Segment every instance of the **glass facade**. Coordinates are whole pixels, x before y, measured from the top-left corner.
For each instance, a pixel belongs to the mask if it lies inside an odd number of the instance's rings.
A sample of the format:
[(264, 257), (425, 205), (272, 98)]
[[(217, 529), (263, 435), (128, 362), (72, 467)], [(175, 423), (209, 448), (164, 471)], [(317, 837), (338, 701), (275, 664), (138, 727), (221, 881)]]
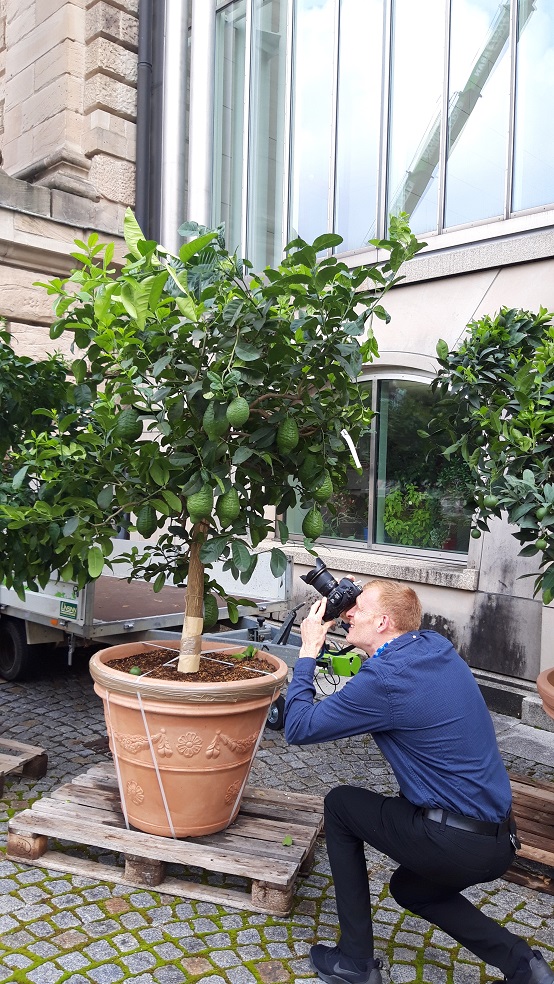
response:
[(217, 7), (214, 199), (213, 222), (226, 221), (229, 246), (238, 246), (258, 267), (280, 260), (285, 243), (298, 235), (309, 241), (329, 230), (344, 237), (339, 251), (364, 249), (370, 239), (386, 235), (389, 213), (407, 212), (413, 231), (421, 237), (509, 217), (519, 212), (554, 205), (554, 135), (544, 114), (554, 97), (554, 9), (550, 0), (236, 0)]

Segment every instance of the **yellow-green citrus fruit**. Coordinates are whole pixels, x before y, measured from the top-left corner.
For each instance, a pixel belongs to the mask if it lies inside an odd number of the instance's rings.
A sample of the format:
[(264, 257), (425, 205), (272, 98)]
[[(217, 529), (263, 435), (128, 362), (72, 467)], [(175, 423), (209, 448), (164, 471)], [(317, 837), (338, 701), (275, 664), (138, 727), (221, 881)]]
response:
[(250, 413), (250, 408), (248, 402), (242, 397), (235, 397), (227, 408), (226, 413), (227, 420), (232, 427), (240, 427), (248, 420)]
[(215, 625), (218, 619), (218, 606), (216, 598), (211, 594), (204, 597), (204, 613), (203, 620), (205, 629)]
[(156, 513), (153, 507), (149, 505), (143, 505), (139, 510), (137, 514), (136, 525), (137, 532), (142, 536), (147, 538), (153, 535), (157, 528)]
[(213, 492), (212, 487), (206, 484), (199, 491), (188, 496), (186, 503), (189, 515), (192, 521), (196, 522), (201, 519), (209, 517), (213, 509)]
[(548, 512), (548, 508), (544, 506), (542, 506), (537, 509), (536, 514), (537, 519), (540, 521), (545, 518)]
[(314, 507), (308, 511), (302, 523), (302, 531), (307, 538), (313, 540), (320, 536), (323, 531), (324, 523), (322, 515), (318, 507)]
[(295, 418), (286, 418), (279, 426), (277, 434), (277, 445), (280, 452), (286, 454), (291, 452), (299, 443), (299, 433), (297, 424)]
[(204, 413), (202, 426), (205, 432), (211, 440), (216, 440), (220, 437), (227, 431), (229, 424), (225, 413), (217, 413), (217, 405), (211, 400)]
[(478, 528), (474, 528), (472, 529), (471, 530), (471, 537), (477, 539), (481, 538), (481, 532)]
[(313, 455), (308, 453), (303, 459), (298, 471), (298, 475), (303, 485), (309, 486), (318, 472), (321, 468), (320, 460)]
[(485, 507), (489, 508), (493, 508), (497, 506), (499, 501), (496, 495), (491, 494), (484, 497), (484, 503)]
[(228, 491), (223, 494), (217, 499), (216, 508), (216, 513), (223, 527), (230, 525), (240, 514), (241, 509), (239, 497), (236, 489), (232, 486)]
[(544, 537), (540, 537), (542, 538), (537, 539), (535, 544), (537, 548), (537, 549), (542, 551), (546, 549), (547, 545), (547, 541)]
[(143, 429), (143, 423), (136, 411), (130, 407), (126, 407), (118, 414), (114, 430), (114, 436), (126, 444), (136, 440), (142, 435)]
[(326, 469), (322, 479), (312, 491), (312, 497), (315, 501), (323, 503), (327, 501), (333, 494), (333, 486), (331, 478), (328, 471)]

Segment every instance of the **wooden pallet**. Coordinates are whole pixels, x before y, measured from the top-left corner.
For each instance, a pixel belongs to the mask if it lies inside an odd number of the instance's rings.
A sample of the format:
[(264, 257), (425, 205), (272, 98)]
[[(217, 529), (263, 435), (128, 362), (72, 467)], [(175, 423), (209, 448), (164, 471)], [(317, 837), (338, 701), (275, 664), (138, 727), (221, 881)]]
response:
[[(311, 867), (317, 838), (323, 828), (323, 801), (321, 797), (256, 788), (247, 786), (238, 817), (227, 830), (198, 838), (177, 840), (126, 829), (113, 764), (101, 763), (41, 799), (9, 821), (7, 851), (9, 859), (129, 886), (154, 888), (159, 892), (224, 904), (253, 911), (285, 915), (290, 912), (297, 875), (308, 874)], [(205, 884), (166, 875), (166, 865), (171, 863), (244, 878), (251, 891)], [(49, 837), (123, 854), (124, 868), (47, 849)]]
[(554, 784), (549, 782), (533, 780), (527, 777), (510, 773), (513, 801), (513, 809), (521, 845), (514, 863), (504, 876), (505, 879), (530, 888), (554, 895)]
[(42, 747), (27, 744), (13, 740), (0, 738), (0, 797), (3, 793), (5, 774), (16, 773), (34, 779), (42, 778), (46, 774), (48, 761), (47, 754)]

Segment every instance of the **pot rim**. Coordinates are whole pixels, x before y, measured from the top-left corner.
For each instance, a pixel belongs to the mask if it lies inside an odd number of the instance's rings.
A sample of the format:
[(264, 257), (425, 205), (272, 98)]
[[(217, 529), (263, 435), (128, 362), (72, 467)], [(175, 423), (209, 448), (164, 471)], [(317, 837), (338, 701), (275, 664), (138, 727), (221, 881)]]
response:
[[(263, 657), (275, 667), (274, 672), (261, 675), (256, 674), (253, 679), (194, 684), (187, 681), (163, 681), (130, 675), (106, 665), (107, 661), (132, 655), (128, 648), (137, 646), (137, 654), (143, 651), (140, 647), (147, 645), (154, 649), (157, 645), (178, 652), (178, 648), (164, 640), (150, 640), (146, 642), (126, 643), (100, 650), (93, 655), (89, 662), (89, 670), (95, 683), (109, 692), (127, 695), (139, 695), (147, 699), (171, 701), (178, 703), (217, 702), (237, 702), (264, 696), (277, 697), (285, 683), (288, 672), (288, 665), (276, 655), (263, 651)], [(245, 648), (234, 644), (223, 646), (214, 646), (225, 651), (239, 652)], [(114, 650), (127, 650), (118, 657)]]

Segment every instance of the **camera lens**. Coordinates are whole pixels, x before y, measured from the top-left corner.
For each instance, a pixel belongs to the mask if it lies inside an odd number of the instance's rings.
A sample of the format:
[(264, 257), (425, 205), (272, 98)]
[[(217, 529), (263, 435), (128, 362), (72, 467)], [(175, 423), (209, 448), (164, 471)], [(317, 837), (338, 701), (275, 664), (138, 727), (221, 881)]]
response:
[(309, 585), (313, 586), (320, 594), (326, 597), (337, 587), (337, 582), (333, 576), (328, 572), (326, 565), (320, 558), (316, 558), (316, 567), (310, 571), (305, 575), (300, 576), (302, 580)]

